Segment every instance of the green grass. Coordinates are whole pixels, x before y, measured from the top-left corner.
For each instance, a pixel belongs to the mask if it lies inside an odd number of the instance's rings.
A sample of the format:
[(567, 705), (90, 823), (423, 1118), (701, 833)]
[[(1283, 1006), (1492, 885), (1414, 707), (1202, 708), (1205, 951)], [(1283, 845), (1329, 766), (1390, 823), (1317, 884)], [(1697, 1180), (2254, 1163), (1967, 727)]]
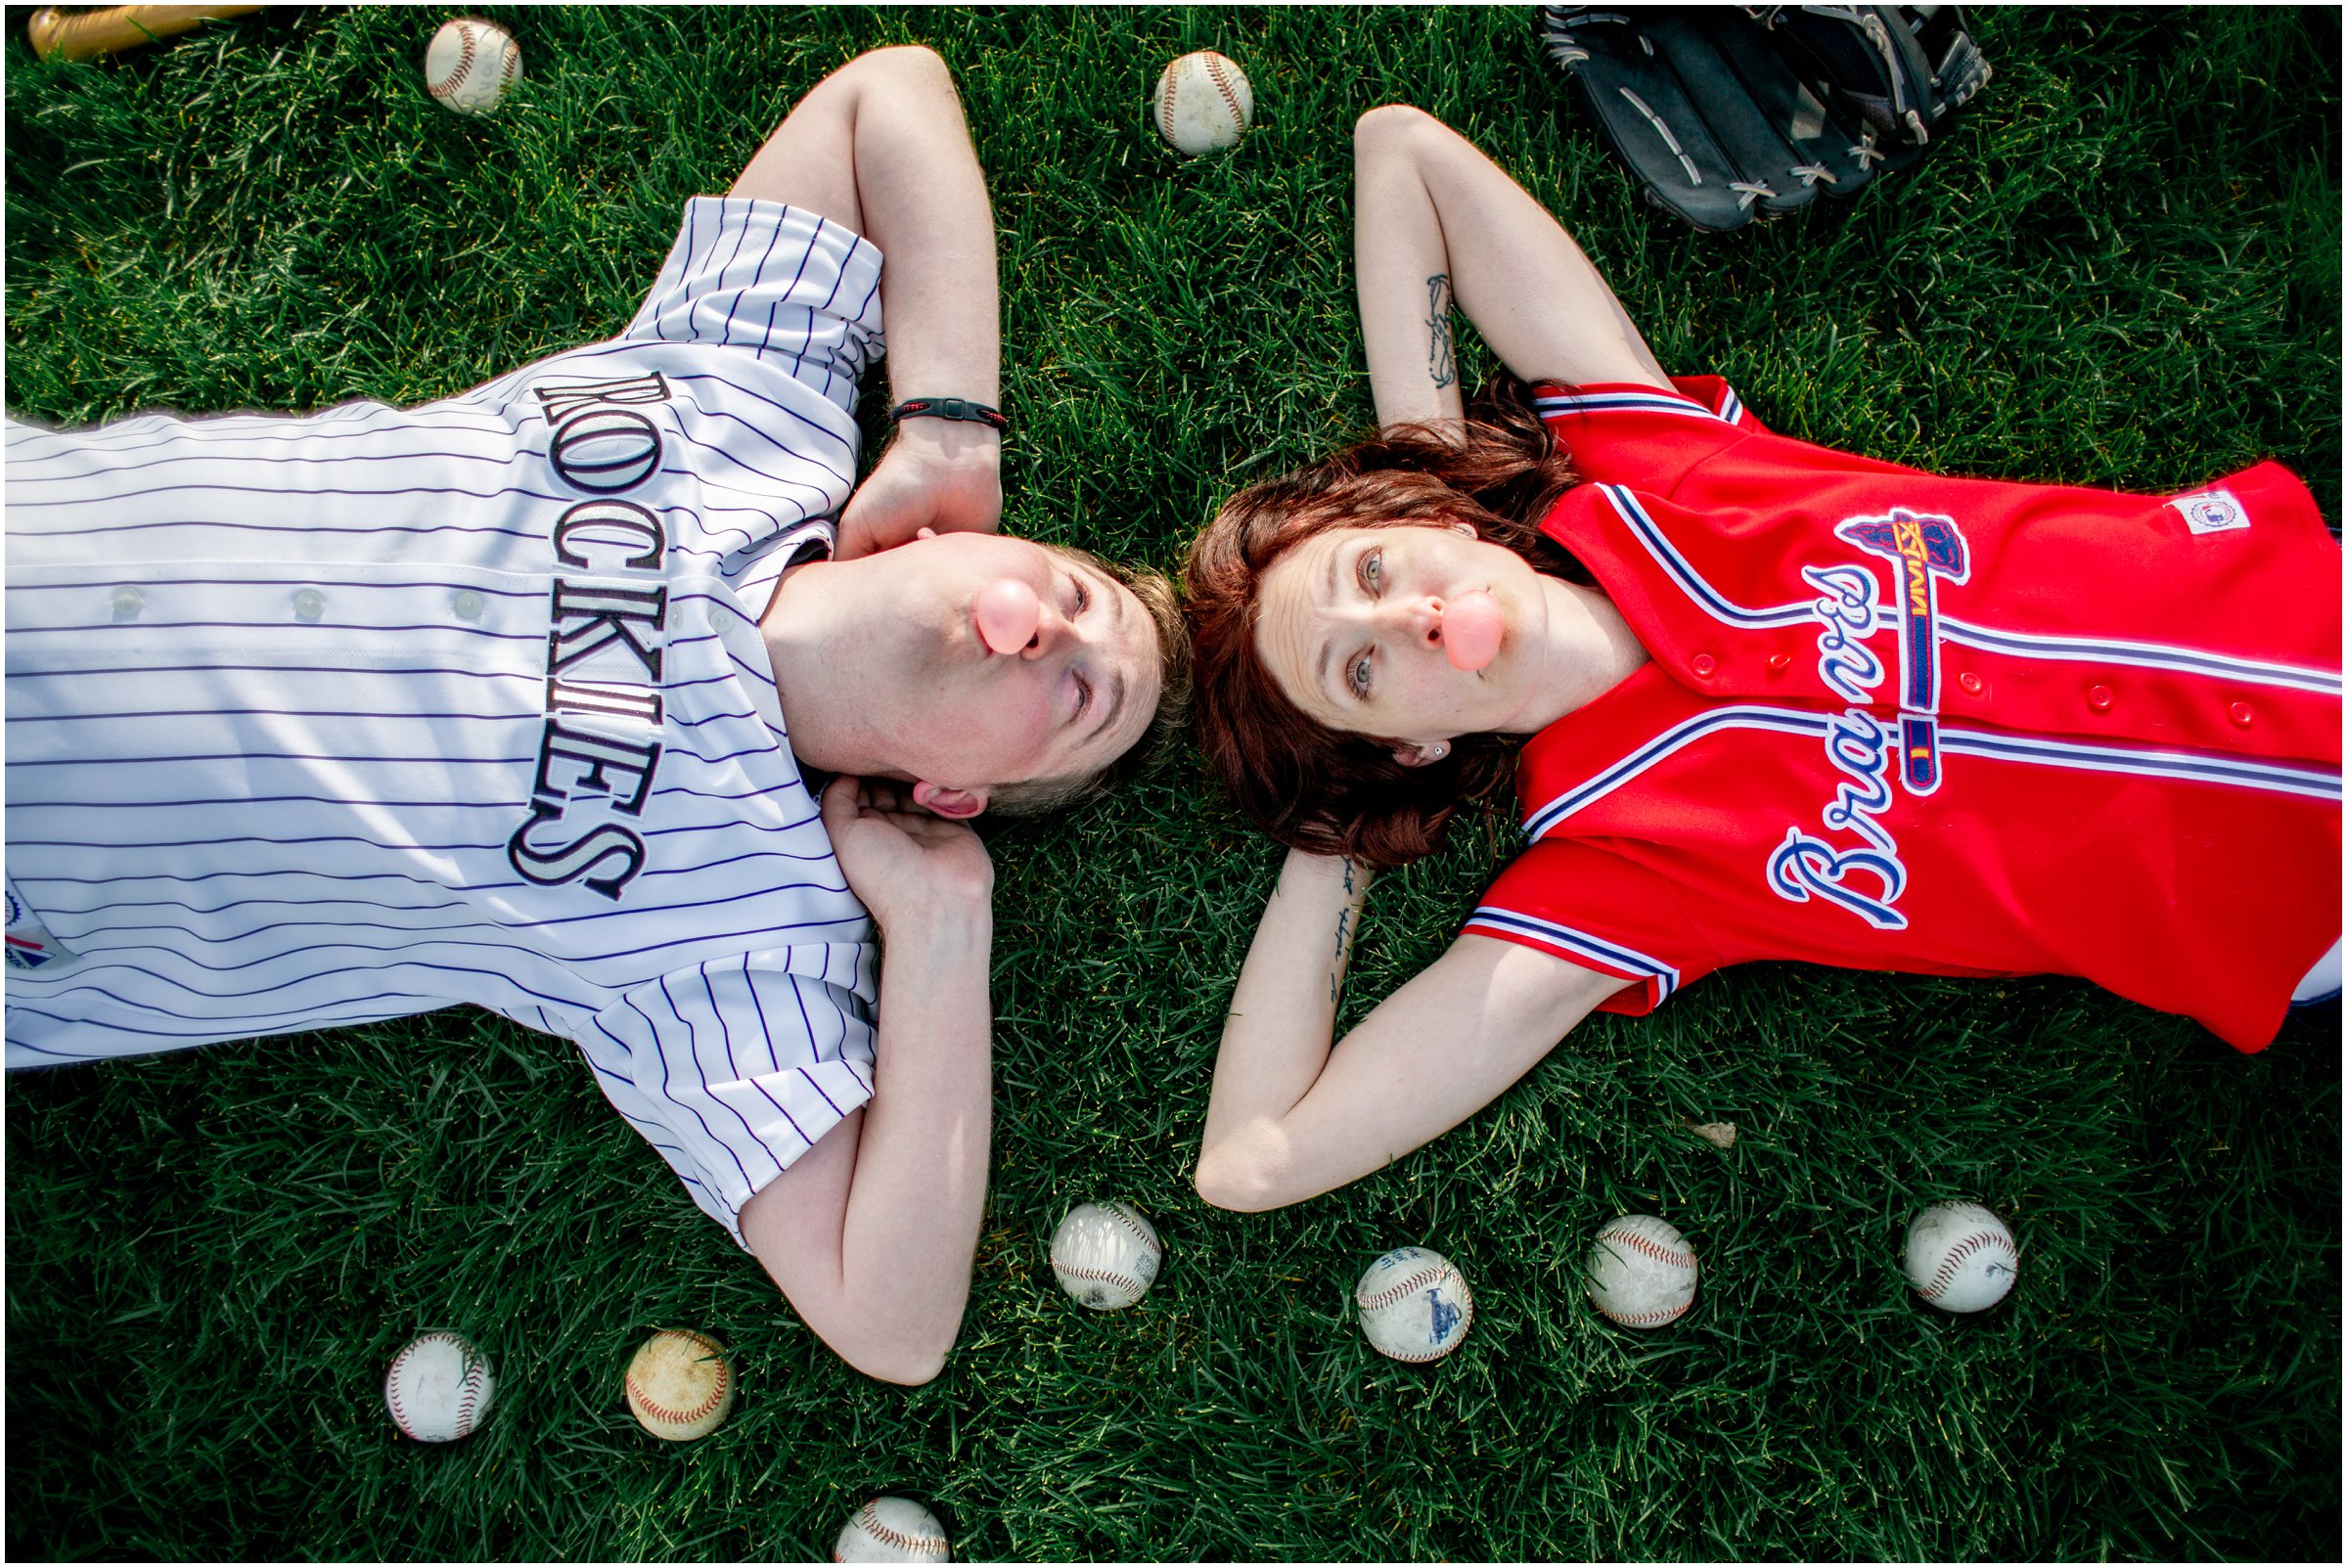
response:
[[(1000, 831), (996, 1163), (969, 1322), (943, 1377), (911, 1393), (865, 1382), (826, 1353), (601, 1098), (572, 1048), (473, 1011), (7, 1080), (8, 1553), (17, 1557), (638, 1558), (820, 1555), (850, 1506), (876, 1489), (929, 1497), (965, 1556), (1010, 1558), (2316, 1558), (2339, 1555), (2339, 1042), (2336, 1010), (2256, 1056), (2070, 981), (1962, 984), (1762, 965), (1706, 979), (1647, 1021), (1596, 1018), (1488, 1112), (1370, 1182), (1271, 1217), (1208, 1212), (1189, 1189), (1222, 1008), (1278, 859), (1182, 756), (1105, 804)], [(1572, 224), (1671, 367), (1720, 371), (1778, 428), (1925, 468), (2149, 489), (2182, 487), (2272, 455), (2305, 474), (2331, 517), (2341, 506), (2337, 16), (2278, 10), (1978, 12), (1996, 80), (1942, 151), (1850, 202), (1731, 237), (1701, 237), (1639, 206), (1510, 11), (513, 11), (529, 76), (507, 113), (467, 122), (429, 103), (417, 62), (441, 10), (269, 13), (96, 67), (39, 67), (7, 10), (7, 405), (42, 420), (440, 396), (621, 325), (656, 267), (685, 196), (723, 186), (795, 96), (864, 46), (925, 40), (957, 67), (1002, 228), (1013, 528), (1166, 565), (1233, 484), (1316, 455), (1370, 420), (1350, 292), (1349, 123), (1364, 108), (1409, 98), (1461, 126)], [(2027, 1259), (2015, 1297), (1975, 1321), (1913, 1306), (1896, 1270), (1904, 1217), (1947, 1195), (1987, 1201), (2015, 1222)], [(1496, 817), (1376, 892), (1347, 1008), (1358, 1011), (1439, 951), (1507, 846)], [(1357, 1272), (1402, 1241), (1450, 1254), (1476, 1287), (1477, 1326), (1449, 1361), (1414, 1370), (1370, 1353), (1345, 1311)], [(1587, 1236), (1625, 1208), (1670, 1216), (1703, 1257), (1697, 1308), (1666, 1330), (1614, 1330), (1578, 1299)], [(735, 1347), (745, 1403), (713, 1438), (671, 1448), (637, 1432), (619, 1394), (625, 1356), (654, 1324), (701, 1326)], [(389, 1355), (425, 1324), (464, 1326), (497, 1358), (500, 1402), (481, 1434), (442, 1450), (397, 1440), (379, 1403)], [(1043, 1246), (1072, 1201), (1134, 1196), (1170, 1242), (1166, 1278), (1130, 1313), (1085, 1315), (1051, 1282)], [(1149, 132), (1142, 105), (1164, 59), (1211, 44), (1250, 71), (1261, 124), (1230, 157), (1183, 163)], [(1680, 1128), (1720, 1118), (1743, 1131), (1724, 1155)]]

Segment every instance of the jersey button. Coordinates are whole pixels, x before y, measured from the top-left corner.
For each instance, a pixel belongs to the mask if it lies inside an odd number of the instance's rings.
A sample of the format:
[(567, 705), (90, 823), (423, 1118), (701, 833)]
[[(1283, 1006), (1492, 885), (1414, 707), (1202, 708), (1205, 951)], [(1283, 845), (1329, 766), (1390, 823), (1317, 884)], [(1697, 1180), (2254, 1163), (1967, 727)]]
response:
[(1984, 682), (1975, 672), (1965, 671), (1959, 675), (1958, 684), (1964, 693), (1971, 695), (1978, 695), (1984, 688)]
[(115, 621), (126, 621), (137, 618), (143, 607), (143, 597), (136, 589), (125, 587), (116, 590), (112, 597), (112, 607)]
[(1791, 654), (1782, 651), (1770, 655), (1767, 662), (1769, 669), (1773, 672), (1782, 672), (1788, 667), (1791, 661)]
[(2111, 689), (2106, 686), (2098, 684), (2090, 689), (2087, 694), (2087, 700), (2090, 707), (2096, 712), (2106, 712), (2113, 706), (2115, 696)]
[(483, 611), (483, 599), (478, 593), (469, 590), (458, 592), (453, 601), (453, 609), (459, 617), (469, 620), (477, 620)]
[(315, 623), (322, 618), (324, 607), (324, 597), (314, 589), (304, 589), (295, 594), (293, 601), (294, 616), (304, 623)]
[(1691, 661), (1692, 670), (1696, 677), (1708, 680), (1714, 673), (1717, 667), (1717, 660), (1709, 653), (1697, 653)]
[(2230, 705), (2229, 716), (2234, 726), (2245, 729), (2251, 726), (2254, 716), (2252, 707), (2246, 702), (2237, 701)]

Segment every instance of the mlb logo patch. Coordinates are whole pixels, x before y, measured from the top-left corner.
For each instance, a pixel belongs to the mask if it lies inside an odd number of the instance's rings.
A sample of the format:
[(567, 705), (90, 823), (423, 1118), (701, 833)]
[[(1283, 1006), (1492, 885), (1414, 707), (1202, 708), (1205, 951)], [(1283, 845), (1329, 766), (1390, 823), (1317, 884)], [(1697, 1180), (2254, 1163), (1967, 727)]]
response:
[(10, 934), (5, 938), (7, 967), (18, 970), (29, 970), (40, 966), (58, 956), (51, 945), (34, 938)]
[(6, 889), (5, 958), (9, 969), (29, 970), (56, 960), (74, 956), (43, 927), (25, 905), (11, 884)]
[(2227, 491), (2215, 490), (2176, 498), (2167, 503), (2182, 515), (2190, 532), (2196, 535), (2248, 528), (2250, 520), (2240, 503)]

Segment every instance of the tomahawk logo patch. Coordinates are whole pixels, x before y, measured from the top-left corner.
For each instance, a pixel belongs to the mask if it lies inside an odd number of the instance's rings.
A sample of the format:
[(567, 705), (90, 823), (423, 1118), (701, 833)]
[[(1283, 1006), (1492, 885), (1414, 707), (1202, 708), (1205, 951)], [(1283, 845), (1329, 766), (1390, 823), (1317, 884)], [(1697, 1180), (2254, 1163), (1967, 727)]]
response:
[(1940, 676), (1936, 625), (1936, 584), (1941, 577), (1960, 585), (1969, 578), (1968, 553), (1961, 531), (1950, 517), (1893, 508), (1886, 517), (1849, 517), (1834, 530), (1837, 536), (1897, 564), (1897, 598), (1901, 619), (1901, 773), (1913, 793), (1927, 794), (1937, 787), (1940, 773), (1936, 730)]

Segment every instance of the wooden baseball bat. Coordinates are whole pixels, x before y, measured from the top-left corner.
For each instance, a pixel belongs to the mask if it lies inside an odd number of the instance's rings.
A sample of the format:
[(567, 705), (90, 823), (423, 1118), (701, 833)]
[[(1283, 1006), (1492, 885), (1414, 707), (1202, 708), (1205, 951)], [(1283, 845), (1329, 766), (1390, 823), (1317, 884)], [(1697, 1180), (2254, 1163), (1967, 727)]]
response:
[(38, 10), (27, 22), (27, 37), (39, 58), (82, 61), (130, 49), (190, 30), (205, 21), (240, 16), (262, 8), (254, 4), (169, 5), (133, 4), (101, 8), (73, 15), (53, 6)]

